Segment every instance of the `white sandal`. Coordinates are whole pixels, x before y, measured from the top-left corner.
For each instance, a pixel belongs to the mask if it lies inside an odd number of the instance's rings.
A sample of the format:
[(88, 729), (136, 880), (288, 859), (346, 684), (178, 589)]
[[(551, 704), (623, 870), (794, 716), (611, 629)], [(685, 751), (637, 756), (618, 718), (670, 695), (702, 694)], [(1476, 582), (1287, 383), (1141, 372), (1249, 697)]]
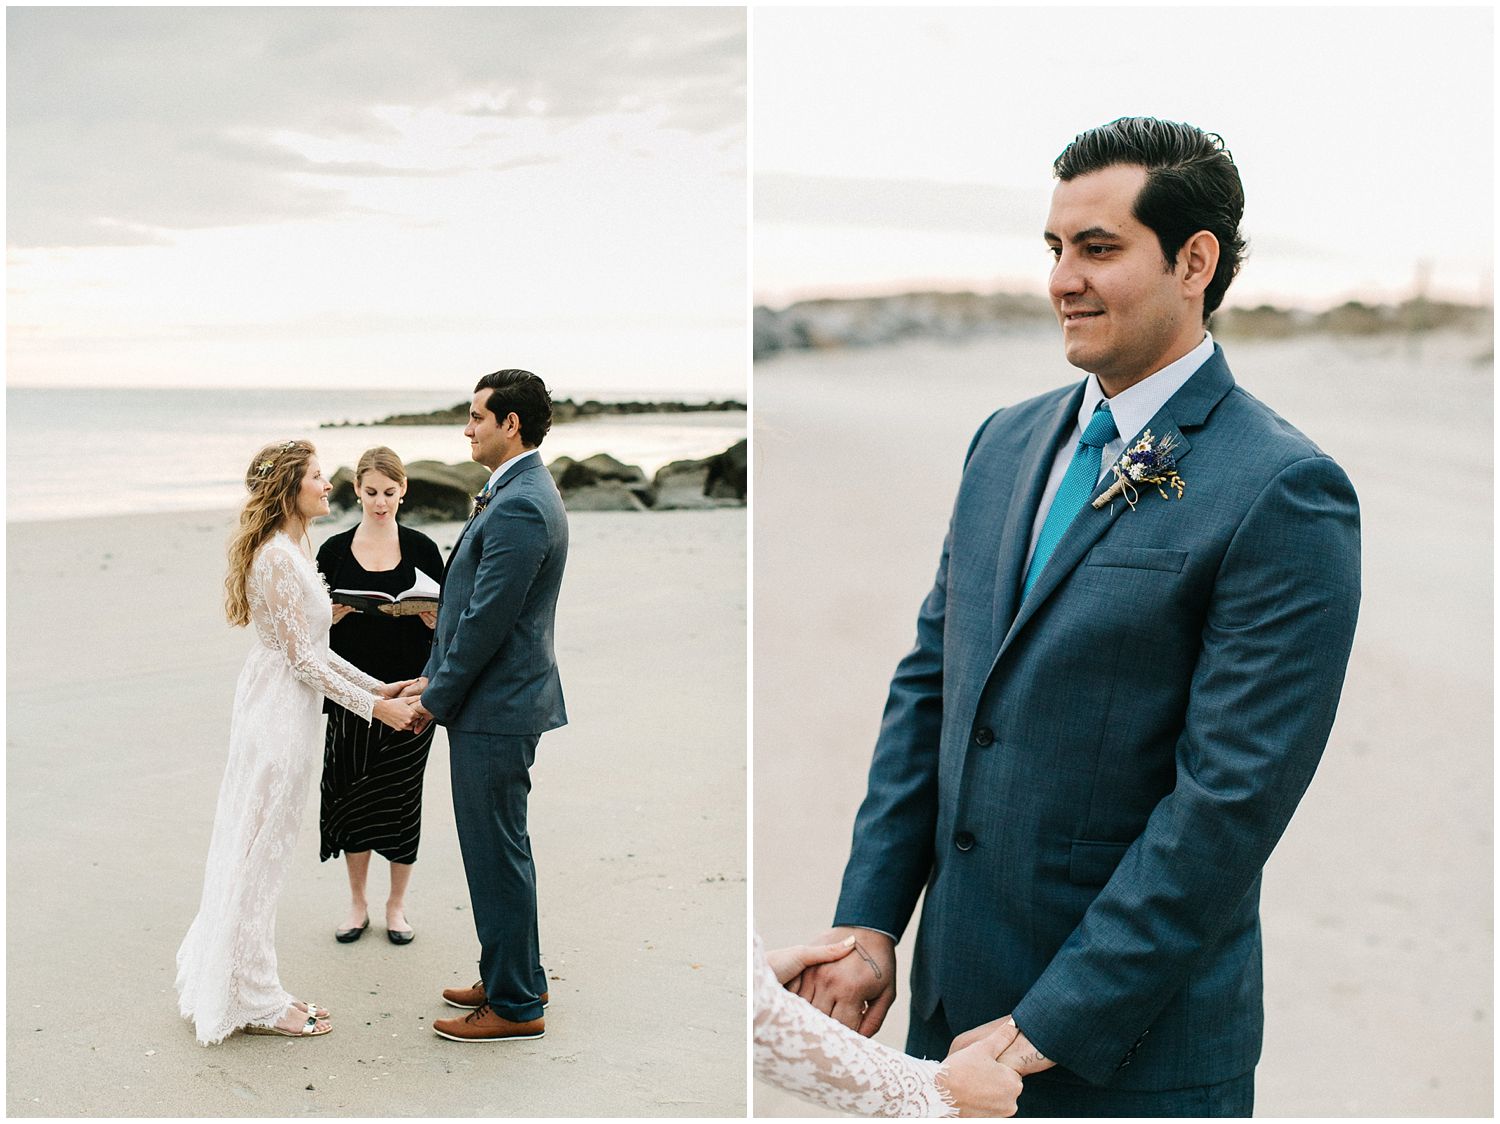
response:
[(246, 1034), (255, 1035), (273, 1035), (297, 1038), (319, 1036), (331, 1032), (331, 1023), (319, 1029), (319, 1018), (309, 1013), (303, 1026), (298, 1030), (288, 1030), (274, 1025), (268, 1026), (248, 1025), (243, 1028)]

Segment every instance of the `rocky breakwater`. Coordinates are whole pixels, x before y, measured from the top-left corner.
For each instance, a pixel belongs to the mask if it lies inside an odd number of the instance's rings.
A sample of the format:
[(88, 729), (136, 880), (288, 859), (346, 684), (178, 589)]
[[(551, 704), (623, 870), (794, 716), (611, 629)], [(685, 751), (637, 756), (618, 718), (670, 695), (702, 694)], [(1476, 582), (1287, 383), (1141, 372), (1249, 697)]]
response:
[[(641, 469), (603, 453), (579, 461), (563, 455), (547, 465), (570, 511), (660, 511), (745, 506), (748, 492), (748, 440), (742, 440), (723, 452), (708, 458), (670, 462), (648, 480)], [(403, 506), (403, 518), (412, 523), (467, 520), (472, 506), (472, 497), (485, 485), (490, 471), (473, 461), (451, 465), (433, 461), (417, 461), (407, 465), (408, 489)], [(353, 471), (346, 466), (334, 473), (330, 505), (346, 512), (356, 507)]]
[[(731, 399), (702, 402), (668, 401), (627, 401), (605, 402), (591, 399), (578, 402), (566, 397), (552, 400), (553, 424), (562, 424), (590, 418), (648, 414), (672, 414), (726, 412), (746, 412), (746, 403)], [(452, 406), (422, 413), (396, 414), (374, 421), (320, 422), (320, 428), (341, 428), (378, 426), (467, 425), (470, 403), (466, 401)]]
[[(960, 341), (977, 336), (1055, 329), (1056, 321), (1048, 300), (1035, 293), (914, 292), (881, 296), (800, 301), (779, 310), (757, 305), (753, 313), (753, 355), (757, 361), (784, 351), (877, 346), (914, 338)], [(1216, 337), (1266, 339), (1325, 333), (1332, 336), (1411, 335), (1442, 330), (1460, 331), (1486, 338), (1493, 337), (1493, 308), (1491, 304), (1473, 305), (1434, 300), (1418, 295), (1396, 304), (1367, 305), (1355, 300), (1321, 312), (1262, 305), (1253, 308), (1225, 307), (1215, 313), (1208, 326)], [(1479, 357), (1492, 358), (1492, 350)]]
[(756, 360), (787, 350), (877, 346), (911, 338), (965, 339), (978, 334), (1023, 330), (1055, 323), (1047, 299), (1031, 294), (952, 292), (931, 291), (845, 299), (817, 299), (798, 302), (780, 310), (758, 305), (753, 311), (753, 353)]

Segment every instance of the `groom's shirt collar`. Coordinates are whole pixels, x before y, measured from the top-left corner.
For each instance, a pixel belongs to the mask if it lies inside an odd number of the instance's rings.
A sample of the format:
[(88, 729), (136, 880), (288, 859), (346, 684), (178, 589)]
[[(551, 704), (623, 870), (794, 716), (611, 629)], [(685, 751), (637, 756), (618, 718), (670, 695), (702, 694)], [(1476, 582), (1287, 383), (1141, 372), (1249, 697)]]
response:
[[(1124, 450), (1126, 442), (1142, 431), (1155, 415), (1213, 353), (1214, 342), (1210, 334), (1205, 331), (1203, 340), (1186, 354), (1110, 399), (1109, 406), (1114, 416), (1119, 437), (1104, 448), (1103, 467), (1106, 471)], [(1098, 403), (1105, 397), (1096, 375), (1090, 373), (1086, 381), (1083, 398), (1078, 414), (1079, 434), (1088, 423)], [(1077, 435), (1069, 444), (1069, 456), (1077, 439)]]
[(494, 470), (486, 485), (486, 489), (492, 489), (498, 484), (499, 480), (515, 467), (520, 465), (528, 457), (539, 455), (539, 449), (531, 449), (505, 462)]
[[(1109, 400), (1119, 436), (1102, 449), (1100, 481), (1127, 448), (1126, 443), (1141, 431), (1172, 396), (1213, 353), (1214, 341), (1206, 331), (1202, 342), (1186, 354)], [(1091, 373), (1087, 377), (1075, 427), (1057, 450), (1034, 522), (1025, 564), (1029, 566), (1041, 529), (1083, 432), (1099, 402), (1105, 398), (1096, 376)]]

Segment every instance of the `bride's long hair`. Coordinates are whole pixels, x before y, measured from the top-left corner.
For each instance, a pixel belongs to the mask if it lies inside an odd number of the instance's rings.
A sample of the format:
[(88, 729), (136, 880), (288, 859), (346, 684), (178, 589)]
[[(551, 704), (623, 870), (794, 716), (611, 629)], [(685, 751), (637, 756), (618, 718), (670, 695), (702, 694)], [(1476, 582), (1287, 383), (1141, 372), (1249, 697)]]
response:
[(315, 455), (315, 447), (304, 439), (266, 445), (252, 460), (244, 478), (249, 495), (240, 513), (238, 525), (228, 547), (228, 571), (225, 581), (225, 608), (228, 621), (233, 626), (247, 626), (250, 621), (247, 585), (250, 568), (258, 549), (283, 525), (297, 516), (297, 496), (310, 459)]

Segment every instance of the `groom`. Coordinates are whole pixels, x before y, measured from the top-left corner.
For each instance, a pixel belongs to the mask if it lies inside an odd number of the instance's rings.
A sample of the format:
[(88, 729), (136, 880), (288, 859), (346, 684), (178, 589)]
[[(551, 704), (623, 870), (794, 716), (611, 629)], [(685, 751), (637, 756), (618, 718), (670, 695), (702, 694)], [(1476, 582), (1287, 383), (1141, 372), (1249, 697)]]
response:
[[(1358, 503), (1345, 473), (1307, 438), (1238, 386), (1205, 325), (1240, 265), (1243, 197), (1238, 171), (1219, 137), (1186, 125), (1131, 117), (1082, 133), (1060, 155), (1045, 237), (1054, 259), (1049, 287), (1068, 360), (1086, 380), (995, 412), (972, 441), (934, 585), (919, 612), (916, 643), (893, 678), (829, 941), (854, 933), (864, 954), (806, 972), (798, 993), (847, 1024), (873, 1035), (894, 998), (895, 945), (926, 888), (913, 962), (909, 1052), (939, 1058), (1008, 1018), (1021, 1033), (1001, 1058), (1027, 1077), (1020, 1115), (1249, 1116), (1262, 1035), (1261, 943), (1258, 910), (1261, 870), (1310, 781), (1331, 729), (1354, 632), (1360, 588)], [(1123, 453), (1149, 478), (1100, 503)]]
[(551, 399), (542, 380), (528, 371), (510, 369), (484, 376), (476, 386), (465, 434), (471, 441), (471, 456), (492, 473), (452, 551), (446, 568), (433, 647), (424, 675), (406, 693), (419, 693), (418, 715), (447, 728), (455, 818), (479, 942), (481, 979), (473, 987), (444, 990), (443, 997), (451, 1006), (470, 1009), (469, 1015), (433, 1021), (434, 1032), (452, 1040), (497, 1042), (541, 1038), (548, 995), (539, 957), (535, 871), (527, 828), (529, 777), (540, 735), (567, 723), (553, 646), (555, 609), (568, 549), (568, 526), (561, 497), (537, 450), (552, 423)]

